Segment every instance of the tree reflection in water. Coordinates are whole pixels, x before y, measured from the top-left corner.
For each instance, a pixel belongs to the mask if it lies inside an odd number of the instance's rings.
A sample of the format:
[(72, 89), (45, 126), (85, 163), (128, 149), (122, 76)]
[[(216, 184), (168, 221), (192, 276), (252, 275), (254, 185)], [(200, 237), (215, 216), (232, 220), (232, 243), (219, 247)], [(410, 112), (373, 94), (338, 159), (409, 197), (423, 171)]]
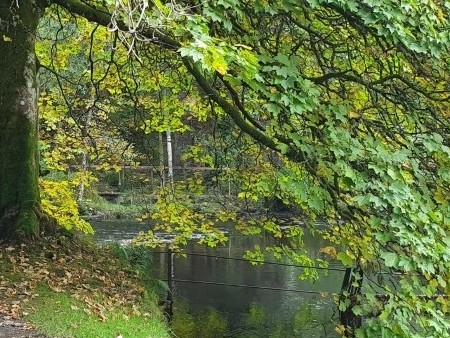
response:
[(229, 332), (229, 316), (225, 313), (211, 307), (206, 308), (196, 314), (191, 314), (186, 301), (180, 301), (175, 307), (175, 315), (172, 322), (171, 327), (176, 337), (191, 338), (259, 338), (263, 337), (276, 338), (335, 338), (337, 335), (332, 328), (334, 324), (331, 323), (329, 318), (324, 317), (320, 308), (315, 307), (311, 300), (305, 300), (299, 303), (298, 310), (292, 314), (292, 320), (286, 321), (286, 318), (281, 318), (282, 314), (268, 314), (266, 308), (259, 303), (254, 302), (249, 305), (247, 312), (243, 314), (240, 323), (233, 325), (234, 329)]

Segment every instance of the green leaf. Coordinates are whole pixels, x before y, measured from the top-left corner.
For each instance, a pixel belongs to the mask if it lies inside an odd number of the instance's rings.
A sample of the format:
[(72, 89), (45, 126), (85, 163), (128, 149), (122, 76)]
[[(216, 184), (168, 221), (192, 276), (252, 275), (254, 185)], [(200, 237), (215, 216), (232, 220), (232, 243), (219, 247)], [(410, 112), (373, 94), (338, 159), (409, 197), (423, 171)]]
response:
[(397, 267), (399, 262), (399, 258), (397, 254), (392, 252), (382, 252), (380, 255), (383, 260), (384, 260), (384, 265), (385, 263), (386, 267)]
[(342, 262), (343, 265), (347, 267), (352, 267), (353, 265), (353, 261), (352, 257), (351, 257), (345, 252), (342, 251), (337, 254), (337, 259)]

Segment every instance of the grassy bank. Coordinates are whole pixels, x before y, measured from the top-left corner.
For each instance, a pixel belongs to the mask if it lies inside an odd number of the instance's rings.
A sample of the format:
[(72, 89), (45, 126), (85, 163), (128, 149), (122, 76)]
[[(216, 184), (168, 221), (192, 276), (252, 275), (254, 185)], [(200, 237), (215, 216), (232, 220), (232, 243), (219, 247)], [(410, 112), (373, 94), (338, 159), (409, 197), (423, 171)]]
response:
[(138, 255), (145, 254), (136, 250), (130, 254), (117, 247), (98, 247), (65, 238), (45, 240), (31, 245), (0, 245), (0, 313), (14, 319), (23, 319), (29, 322), (39, 330), (51, 337), (66, 338), (105, 338), (109, 337), (138, 338), (161, 338), (170, 337), (164, 318), (157, 304), (157, 298), (152, 291), (151, 282), (145, 270), (145, 259), (140, 260)]
[(100, 219), (135, 219), (139, 217), (147, 207), (144, 203), (137, 204), (133, 204), (129, 202), (125, 203), (122, 199), (114, 202), (109, 201), (98, 195), (94, 195), (89, 198), (85, 199), (80, 203), (81, 211), (83, 215), (89, 218)]
[[(98, 195), (92, 194), (80, 202), (80, 212), (83, 217), (90, 219), (108, 220), (115, 219), (138, 219), (144, 214), (151, 212), (154, 208), (156, 201), (155, 197), (151, 198), (142, 194), (138, 199), (138, 193), (127, 192), (115, 200), (110, 201)], [(194, 206), (195, 211), (205, 215), (215, 215), (224, 210), (224, 205), (228, 204), (228, 210), (233, 203), (233, 210), (247, 209), (246, 207), (238, 205), (236, 201), (227, 200), (220, 196), (206, 195), (200, 195), (198, 196), (188, 196), (192, 200), (188, 202)], [(177, 203), (185, 203), (186, 201), (183, 196)], [(134, 196), (132, 199), (130, 196)]]

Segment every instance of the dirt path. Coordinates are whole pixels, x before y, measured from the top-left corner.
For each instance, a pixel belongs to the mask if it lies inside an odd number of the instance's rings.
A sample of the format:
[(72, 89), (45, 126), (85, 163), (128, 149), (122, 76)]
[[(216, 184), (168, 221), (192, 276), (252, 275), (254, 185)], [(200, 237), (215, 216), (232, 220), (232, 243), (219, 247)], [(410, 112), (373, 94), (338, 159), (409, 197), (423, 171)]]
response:
[(49, 338), (42, 334), (31, 328), (25, 323), (20, 321), (10, 319), (1, 315), (0, 316), (0, 338)]

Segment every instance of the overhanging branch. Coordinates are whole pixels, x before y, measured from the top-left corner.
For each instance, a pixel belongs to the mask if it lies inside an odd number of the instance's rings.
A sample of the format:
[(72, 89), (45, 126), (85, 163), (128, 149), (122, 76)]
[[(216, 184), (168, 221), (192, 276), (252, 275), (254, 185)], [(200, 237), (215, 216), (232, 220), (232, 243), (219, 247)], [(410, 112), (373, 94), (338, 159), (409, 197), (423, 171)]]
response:
[[(88, 20), (99, 24), (106, 27), (110, 26), (112, 20), (112, 16), (104, 10), (88, 5), (78, 0), (52, 0), (52, 3), (56, 4), (66, 9), (72, 13), (83, 17)], [(181, 46), (177, 41), (171, 38), (160, 30), (155, 28), (147, 28), (140, 32), (140, 34), (146, 37), (154, 43), (161, 45), (164, 49), (177, 51)], [(121, 31), (128, 32), (128, 27), (124, 22), (118, 21), (117, 26)]]

